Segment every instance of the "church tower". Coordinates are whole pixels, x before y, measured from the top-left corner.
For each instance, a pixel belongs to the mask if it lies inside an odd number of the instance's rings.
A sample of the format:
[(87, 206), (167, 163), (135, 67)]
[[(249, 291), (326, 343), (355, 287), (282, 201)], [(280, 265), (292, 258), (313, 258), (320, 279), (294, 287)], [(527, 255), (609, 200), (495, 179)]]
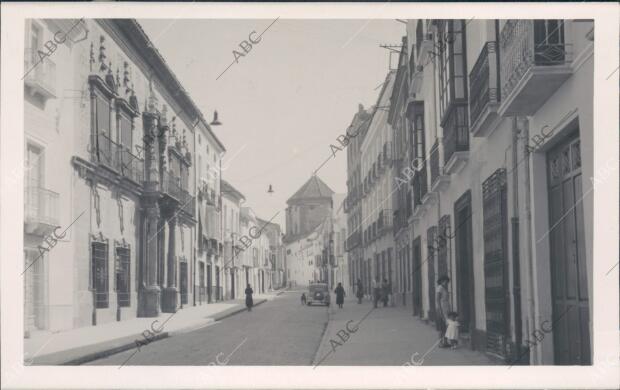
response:
[(286, 219), (286, 241), (291, 241), (309, 234), (327, 217), (331, 215), (333, 191), (317, 176), (313, 175), (292, 197), (287, 200)]

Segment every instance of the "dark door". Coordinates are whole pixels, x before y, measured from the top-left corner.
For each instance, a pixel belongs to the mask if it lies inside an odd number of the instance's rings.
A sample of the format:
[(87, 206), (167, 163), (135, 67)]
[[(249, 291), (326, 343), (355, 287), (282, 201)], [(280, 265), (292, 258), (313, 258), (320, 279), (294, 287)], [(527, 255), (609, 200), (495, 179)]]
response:
[(501, 356), (507, 357), (506, 345), (510, 338), (508, 267), (507, 262), (507, 220), (506, 187), (506, 171), (498, 168), (483, 184), (483, 220), (484, 254), (485, 300), (487, 341), (486, 350)]
[(181, 304), (187, 304), (188, 302), (188, 267), (187, 262), (180, 262), (180, 286)]
[(472, 234), (471, 215), (471, 193), (468, 191), (456, 201), (454, 208), (455, 222), (454, 236), (455, 240), (456, 282), (459, 315), (460, 331), (464, 333), (470, 333), (475, 327), (475, 306), (474, 295)]
[(419, 236), (413, 241), (413, 270), (414, 268), (413, 277), (412, 301), (413, 303), (413, 315), (418, 315), (422, 318), (422, 283), (421, 260), (421, 240)]
[(230, 272), (231, 284), (230, 282), (231, 290), (231, 299), (235, 299), (235, 276), (234, 269), (231, 269)]
[(436, 311), (435, 306), (435, 298), (436, 290), (435, 290), (437, 279), (435, 275), (435, 266), (434, 262), (435, 252), (434, 241), (435, 243), (437, 229), (435, 225), (427, 230), (427, 235), (428, 251), (426, 262), (427, 260), (428, 279), (429, 301), (429, 310), (428, 317), (431, 321), (435, 321), (435, 315)]
[(580, 141), (577, 136), (548, 151), (549, 204), (550, 214), (550, 253), (553, 311), (555, 364), (568, 365), (580, 364), (585, 365), (591, 364), (588, 280), (584, 242), (583, 211), (581, 199), (585, 196), (582, 189)]
[[(215, 269), (216, 285), (216, 300), (219, 301), (223, 299), (223, 292), (220, 283), (220, 267), (216, 265)], [(224, 277), (225, 279), (225, 274)]]
[(208, 303), (211, 303), (213, 298), (212, 289), (212, 265), (207, 265), (207, 289), (208, 299)]
[(201, 305), (203, 301), (204, 301), (206, 297), (205, 284), (205, 265), (202, 261), (199, 264), (199, 301)]

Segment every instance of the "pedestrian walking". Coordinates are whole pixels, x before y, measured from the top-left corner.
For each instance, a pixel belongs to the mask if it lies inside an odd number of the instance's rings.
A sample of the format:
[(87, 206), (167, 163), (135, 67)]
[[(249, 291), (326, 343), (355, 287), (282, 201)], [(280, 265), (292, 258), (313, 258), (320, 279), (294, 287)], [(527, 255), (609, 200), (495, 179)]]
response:
[(437, 311), (437, 328), (439, 331), (440, 342), (439, 347), (445, 348), (449, 346), (446, 336), (448, 313), (452, 312), (451, 308), (448, 289), (448, 284), (450, 279), (447, 275), (443, 275), (437, 280), (438, 286), (436, 293)]
[(357, 282), (357, 291), (356, 295), (358, 299), (358, 304), (360, 304), (362, 303), (362, 299), (364, 295), (364, 291), (362, 283), (360, 279), (358, 279)]
[(373, 300), (374, 308), (377, 308), (377, 305), (380, 298), (380, 287), (379, 278), (375, 279), (372, 280), (372, 286)]
[(301, 300), (301, 304), (304, 305), (307, 303), (307, 298), (305, 294), (306, 293), (302, 293)]
[(387, 307), (389, 296), (389, 286), (386, 278), (385, 280), (384, 278), (381, 288), (382, 295), (383, 307)]
[(343, 305), (345, 293), (344, 288), (343, 288), (341, 283), (339, 281), (338, 285), (334, 291), (336, 295), (336, 302), (339, 308), (343, 308)]
[(250, 311), (252, 310), (253, 302), (252, 293), (253, 295), (253, 290), (248, 282), (246, 290), (245, 288), (245, 292), (246, 297), (245, 301), (248, 311)]

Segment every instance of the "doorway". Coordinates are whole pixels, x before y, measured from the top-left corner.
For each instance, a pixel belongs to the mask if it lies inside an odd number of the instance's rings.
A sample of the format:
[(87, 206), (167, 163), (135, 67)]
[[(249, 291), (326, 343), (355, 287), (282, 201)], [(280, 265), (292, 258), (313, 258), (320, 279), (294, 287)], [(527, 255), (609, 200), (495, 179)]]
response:
[(418, 236), (413, 243), (413, 278), (412, 295), (413, 315), (423, 317), (422, 308), (422, 283), (421, 260), (421, 238)]
[(455, 242), (456, 282), (460, 330), (463, 334), (471, 333), (475, 327), (475, 313), (473, 259), (472, 227), (471, 220), (472, 211), (471, 206), (471, 192), (468, 191), (458, 199), (454, 206), (455, 224), (454, 234)]
[(212, 303), (213, 296), (212, 291), (212, 265), (208, 264), (210, 265), (207, 265), (207, 299), (208, 303)]
[(483, 196), (483, 222), (484, 256), (485, 300), (487, 338), (486, 343), (487, 351), (503, 357), (507, 357), (506, 344), (510, 340), (509, 295), (507, 256), (507, 204), (506, 173), (504, 169), (497, 169), (488, 179), (484, 181), (482, 186)]
[(580, 146), (579, 136), (576, 132), (574, 135), (547, 153), (548, 181), (549, 190), (550, 256), (554, 333), (554, 355), (555, 365), (591, 365), (588, 280), (585, 250), (585, 240), (582, 201), (583, 197)]

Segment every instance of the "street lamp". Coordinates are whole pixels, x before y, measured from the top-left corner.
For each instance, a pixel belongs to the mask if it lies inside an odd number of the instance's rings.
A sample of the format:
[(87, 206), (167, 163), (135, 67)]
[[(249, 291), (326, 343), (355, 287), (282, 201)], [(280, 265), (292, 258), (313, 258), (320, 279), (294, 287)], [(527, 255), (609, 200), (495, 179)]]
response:
[(212, 122), (209, 124), (212, 126), (218, 126), (223, 124), (218, 120), (218, 114), (217, 110), (214, 110), (214, 113)]

